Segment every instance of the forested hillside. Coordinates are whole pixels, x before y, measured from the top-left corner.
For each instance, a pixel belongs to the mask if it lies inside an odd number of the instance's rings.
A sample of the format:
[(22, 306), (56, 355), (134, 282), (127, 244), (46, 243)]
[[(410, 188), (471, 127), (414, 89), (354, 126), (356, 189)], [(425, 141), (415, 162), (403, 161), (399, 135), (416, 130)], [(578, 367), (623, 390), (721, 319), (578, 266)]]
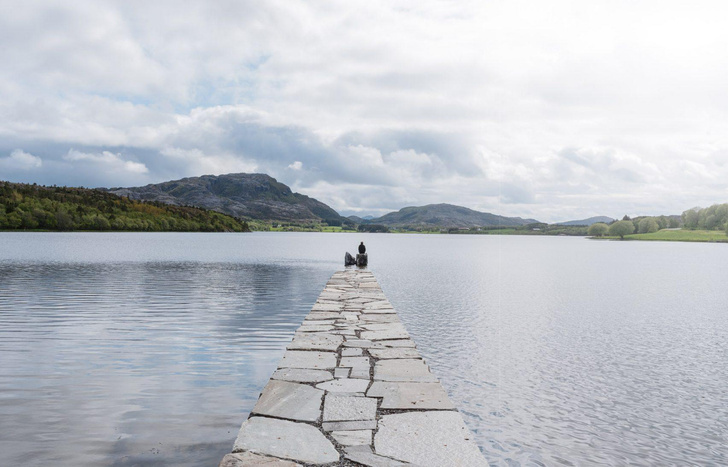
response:
[(4, 182), (0, 182), (0, 230), (36, 229), (69, 231), (73, 230), (116, 231), (202, 231), (207, 232), (222, 231), (249, 232), (248, 224), (221, 213), (190, 207), (166, 205), (162, 203), (137, 201), (102, 191), (82, 188), (52, 187)]

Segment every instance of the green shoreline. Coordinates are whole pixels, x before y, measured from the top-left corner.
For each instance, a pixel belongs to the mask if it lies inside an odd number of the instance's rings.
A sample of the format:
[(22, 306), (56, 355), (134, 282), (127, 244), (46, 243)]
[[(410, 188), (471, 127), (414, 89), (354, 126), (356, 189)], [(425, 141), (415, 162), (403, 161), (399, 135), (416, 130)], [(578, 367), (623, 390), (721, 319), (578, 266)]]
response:
[(11, 231), (199, 231), (203, 232), (218, 231), (246, 232), (250, 230), (248, 224), (243, 220), (217, 212), (189, 206), (179, 206), (153, 202), (140, 201), (118, 196), (104, 191), (81, 188), (31, 185), (2, 182), (0, 186), (0, 229)]
[[(582, 237), (594, 240), (623, 241), (656, 241), (679, 242), (710, 243), (728, 243), (728, 235), (721, 231), (691, 230), (663, 230), (654, 233), (626, 235), (623, 240), (615, 236), (605, 236), (601, 237), (587, 236)], [(296, 232), (309, 233), (344, 233), (348, 234), (365, 233), (351, 230), (346, 230), (340, 229), (310, 230), (300, 230)], [(389, 234), (412, 234), (435, 235), (453, 235), (445, 232), (427, 231), (420, 232), (406, 231), (390, 231)], [(2, 229), (0, 232), (62, 232), (57, 230), (31, 229)], [(512, 231), (507, 233), (489, 234), (480, 235), (507, 235), (530, 236), (549, 236), (553, 237), (558, 235), (517, 233)], [(68, 232), (145, 232), (127, 230), (123, 231), (103, 230), (73, 230)], [(258, 232), (283, 232), (287, 230), (260, 230)], [(236, 233), (234, 232), (215, 232), (219, 233)]]
[[(662, 230), (652, 233), (635, 234), (625, 235), (624, 241), (657, 241), (680, 242), (718, 243), (728, 243), (728, 235), (723, 231), (693, 230), (682, 229), (678, 230)], [(605, 236), (603, 237), (588, 237), (597, 240), (621, 240), (617, 236)]]

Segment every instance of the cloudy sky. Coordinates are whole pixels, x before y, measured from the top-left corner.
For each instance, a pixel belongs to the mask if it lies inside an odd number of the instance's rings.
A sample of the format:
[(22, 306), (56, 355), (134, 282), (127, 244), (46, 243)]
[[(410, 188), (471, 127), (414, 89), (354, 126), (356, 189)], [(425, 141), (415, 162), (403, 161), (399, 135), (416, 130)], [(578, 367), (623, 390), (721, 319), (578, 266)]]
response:
[(239, 172), (264, 172), (346, 214), (381, 214), (410, 205), (447, 202), (489, 212), (555, 221), (599, 215), (678, 213), (690, 207), (728, 201), (728, 1), (429, 1), (375, 1), (307, 2), (294, 0), (190, 2), (0, 1), (0, 180), (83, 186), (133, 186), (190, 176)]

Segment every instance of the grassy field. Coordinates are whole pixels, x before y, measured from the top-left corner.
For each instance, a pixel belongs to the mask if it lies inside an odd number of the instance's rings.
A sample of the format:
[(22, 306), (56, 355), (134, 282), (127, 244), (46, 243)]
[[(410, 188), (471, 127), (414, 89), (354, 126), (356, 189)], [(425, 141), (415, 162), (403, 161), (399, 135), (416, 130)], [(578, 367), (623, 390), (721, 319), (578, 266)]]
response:
[[(625, 236), (625, 240), (658, 241), (704, 242), (728, 242), (728, 236), (725, 231), (688, 230), (662, 230), (654, 233), (642, 234), (634, 234)], [(619, 237), (604, 237), (607, 238), (616, 239)]]
[(290, 225), (286, 226), (278, 225), (274, 226), (270, 225), (257, 226), (253, 225), (253, 230), (257, 230), (279, 232), (318, 232), (341, 233), (352, 233), (356, 232), (355, 230), (345, 229), (339, 226), (300, 226)]
[(505, 229), (497, 229), (489, 230), (485, 231), (485, 234), (490, 235), (513, 235), (521, 233), (521, 232), (515, 229), (511, 228), (507, 228)]
[(406, 230), (402, 230), (394, 228), (392, 228), (391, 230), (390, 228), (390, 233), (412, 234), (441, 234), (442, 232), (438, 230), (424, 230), (420, 231)]
[(323, 232), (345, 232), (352, 233), (357, 232), (356, 230), (346, 229), (343, 228), (339, 226), (326, 226), (321, 228), (322, 233)]
[[(728, 235), (723, 231), (691, 230), (662, 230), (654, 233), (644, 234), (634, 234), (625, 236), (625, 240), (652, 241), (710, 242), (723, 242), (728, 243)], [(279, 225), (262, 222), (250, 221), (252, 230), (279, 231), (318, 232), (345, 233), (355, 233), (358, 231), (345, 229), (337, 226), (305, 226)], [(510, 228), (486, 230), (476, 232), (463, 232), (459, 234), (500, 235), (548, 235), (548, 232), (536, 232)], [(421, 231), (400, 230), (393, 227), (392, 233), (440, 234), (445, 233), (439, 230)], [(607, 236), (599, 239), (617, 240), (620, 238)]]

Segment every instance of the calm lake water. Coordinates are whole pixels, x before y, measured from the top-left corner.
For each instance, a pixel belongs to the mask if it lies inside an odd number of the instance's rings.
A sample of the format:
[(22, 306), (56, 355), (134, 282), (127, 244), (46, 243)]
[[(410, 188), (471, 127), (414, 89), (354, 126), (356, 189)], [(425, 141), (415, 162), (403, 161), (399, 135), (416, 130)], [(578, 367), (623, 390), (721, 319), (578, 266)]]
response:
[(332, 273), (342, 267), (344, 253), (364, 240), (370, 252), (370, 266), (432, 368), (464, 416), (492, 465), (728, 465), (728, 245), (591, 241), (584, 238), (350, 234), (0, 233), (0, 465), (215, 466), (231, 448), (236, 434), (292, 336)]

